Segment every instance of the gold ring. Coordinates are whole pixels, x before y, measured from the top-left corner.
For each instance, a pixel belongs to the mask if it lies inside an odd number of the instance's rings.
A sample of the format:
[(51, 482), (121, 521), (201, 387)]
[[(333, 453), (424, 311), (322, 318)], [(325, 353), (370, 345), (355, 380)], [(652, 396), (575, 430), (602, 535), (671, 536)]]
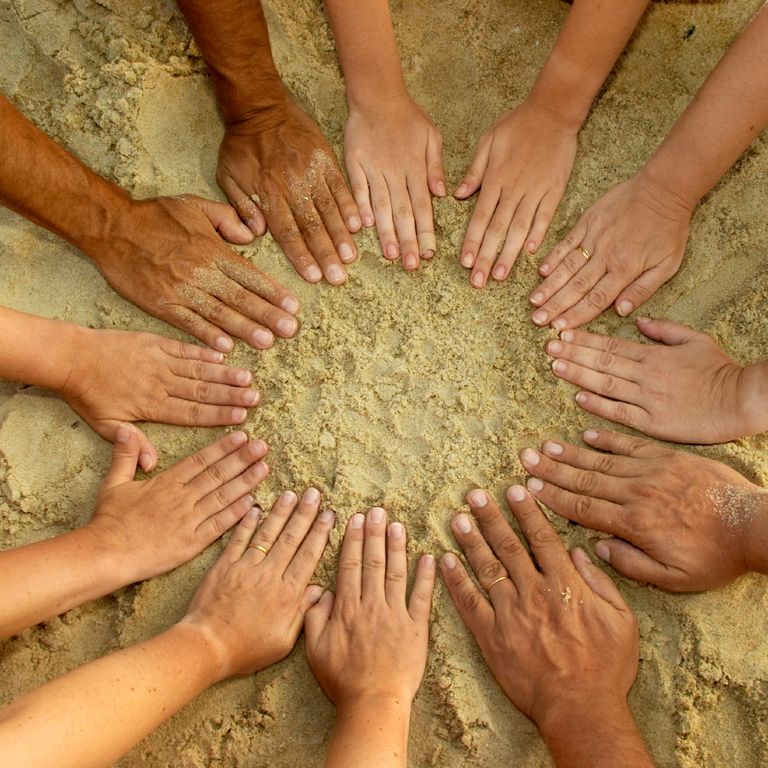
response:
[(500, 582), (511, 578), (507, 575), (502, 575), (504, 576), (499, 577), (492, 582), (486, 589), (485, 592), (490, 592), (490, 589), (495, 585)]
[(267, 555), (269, 554), (269, 550), (266, 548), (260, 545), (249, 545), (254, 549), (258, 550), (264, 554)]
[(576, 246), (577, 249), (581, 251), (587, 261), (591, 260), (591, 255), (588, 250), (584, 247), (582, 243), (581, 243)]

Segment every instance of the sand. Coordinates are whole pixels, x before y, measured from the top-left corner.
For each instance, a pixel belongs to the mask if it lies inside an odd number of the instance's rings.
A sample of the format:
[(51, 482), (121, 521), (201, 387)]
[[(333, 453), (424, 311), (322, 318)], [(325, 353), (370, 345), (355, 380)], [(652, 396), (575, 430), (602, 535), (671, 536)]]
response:
[[(230, 360), (250, 368), (264, 399), (247, 428), (270, 443), (272, 474), (256, 495), (265, 507), (284, 489), (318, 485), (343, 522), (353, 513), (379, 503), (409, 526), (411, 550), (439, 553), (453, 546), (447, 523), (469, 488), (482, 484), (496, 493), (523, 476), (517, 453), (552, 436), (577, 440), (581, 430), (598, 422), (575, 407), (573, 388), (550, 375), (542, 346), (552, 334), (532, 327), (527, 297), (535, 284), (535, 257), (522, 258), (508, 281), (479, 293), (470, 288), (457, 254), (472, 204), (436, 202), (438, 256), (413, 275), (383, 261), (372, 233), (358, 237), (361, 256), (343, 289), (303, 285), (269, 236), (242, 251), (298, 292), (303, 304), (301, 334), (263, 354), (238, 345)], [(141, 196), (187, 192), (222, 198), (213, 178), (221, 128), (203, 63), (171, 0), (5, 0), (0, 3), (0, 87), (38, 124), (93, 167)], [(768, 601), (765, 578), (751, 576), (715, 593), (676, 597), (620, 579), (620, 588), (640, 618), (642, 659), (630, 703), (659, 767), (755, 768), (768, 762)], [(393, 0), (407, 83), (444, 132), (449, 180), (458, 183), (477, 137), (502, 110), (524, 97), (570, 6), (556, 0), (445, 0), (437, 13), (429, 0)], [(582, 134), (574, 174), (541, 252), (556, 241), (595, 198), (637, 170), (762, 0), (723, 0), (705, 3), (654, 3), (598, 101)], [(763, 137), (696, 210), (685, 265), (643, 310), (710, 330), (742, 363), (768, 357), (768, 227), (764, 218), (768, 155)], [(120, 766), (318, 766), (334, 713), (307, 668), (301, 643), (286, 661), (257, 676), (225, 682), (200, 697), (121, 760)], [(87, 520), (110, 450), (69, 408), (46, 392), (0, 382), (0, 546), (14, 547), (76, 526)], [(549, 758), (537, 730), (501, 695), (443, 589), (437, 588), (428, 670), (412, 716), (411, 764), (415, 766), (548, 766)], [(0, 703), (91, 659), (160, 631), (181, 616), (201, 576), (219, 551), (215, 545), (186, 567), (70, 612), (0, 645)], [(77, 250), (6, 211), (0, 211), (0, 303), (89, 325), (178, 333), (120, 299)], [(346, 111), (338, 66), (319, 0), (268, 1), (267, 8), (278, 65), (292, 91), (340, 152)], [(724, 461), (759, 483), (768, 481), (767, 436), (694, 451)], [(146, 430), (157, 441), (165, 467), (222, 433), (151, 425)], [(635, 338), (632, 324), (608, 312), (589, 326), (594, 330)], [(568, 545), (590, 544), (591, 533), (554, 518)], [(332, 585), (337, 534), (317, 576), (322, 584)]]

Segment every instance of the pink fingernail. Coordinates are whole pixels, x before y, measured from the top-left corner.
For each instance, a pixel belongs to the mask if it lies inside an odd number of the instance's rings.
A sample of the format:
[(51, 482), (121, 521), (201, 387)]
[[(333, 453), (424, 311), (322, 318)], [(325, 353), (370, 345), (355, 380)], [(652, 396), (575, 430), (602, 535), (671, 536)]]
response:
[(470, 504), (474, 507), (478, 508), (482, 508), (486, 506), (488, 502), (488, 499), (486, 495), (482, 490), (478, 489), (474, 489), (468, 493), (468, 500)]
[(544, 485), (540, 479), (536, 478), (530, 478), (527, 483), (528, 490), (532, 492), (539, 492), (543, 489)]
[(446, 553), (441, 560), (441, 564), (448, 570), (452, 570), (456, 568), (458, 564), (458, 560), (456, 556), (452, 553)]
[(512, 485), (508, 490), (508, 495), (515, 501), (521, 501), (525, 499), (526, 495), (525, 489), (519, 485)]
[(538, 453), (530, 448), (527, 448), (522, 451), (521, 458), (523, 463), (529, 466), (537, 466), (540, 462), (540, 457)]
[(224, 336), (219, 336), (215, 341), (215, 346), (220, 350), (226, 352), (231, 350), (233, 346), (232, 340)]
[(470, 533), (472, 529), (470, 520), (467, 516), (463, 514), (459, 514), (454, 520), (454, 528), (461, 533), (466, 534)]
[(281, 300), (280, 305), (283, 309), (293, 315), (297, 313), (299, 309), (299, 302), (295, 297), (291, 296), (287, 296)]
[(402, 539), (404, 534), (404, 526), (399, 522), (393, 522), (389, 527), (389, 531), (388, 531), (390, 538), (395, 539)]
[(364, 515), (357, 513), (350, 518), (349, 523), (350, 528), (358, 529), (362, 527), (364, 523), (365, 519)]
[(543, 293), (537, 292), (530, 297), (530, 302), (535, 305), (539, 305), (544, 301), (544, 297)]
[(532, 314), (532, 319), (535, 324), (541, 326), (546, 324), (548, 316), (545, 311), (540, 311)]

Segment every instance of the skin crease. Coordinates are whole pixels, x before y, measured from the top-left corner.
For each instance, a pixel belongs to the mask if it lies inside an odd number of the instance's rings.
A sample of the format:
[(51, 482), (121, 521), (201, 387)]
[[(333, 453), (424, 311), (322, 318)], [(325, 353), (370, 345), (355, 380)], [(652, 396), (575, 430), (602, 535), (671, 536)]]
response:
[(532, 478), (528, 482), (528, 490), (551, 510), (577, 523), (615, 536), (599, 541), (594, 551), (622, 575), (672, 591), (697, 591), (724, 586), (748, 571), (768, 572), (768, 493), (723, 464), (670, 449), (656, 443), (613, 432), (591, 430), (584, 433), (584, 442), (604, 453), (554, 441), (545, 442), (541, 452), (526, 448), (521, 455), (523, 465)]
[[(659, 287), (677, 273), (684, 254), (693, 209), (768, 124), (768, 10), (764, 5), (708, 78), (653, 156), (635, 176), (607, 193), (586, 210), (573, 229), (540, 264), (539, 271), (544, 280), (530, 298), (536, 308), (531, 319), (539, 326), (550, 324), (554, 329), (573, 328), (593, 319), (612, 304), (619, 315), (626, 316), (647, 301)], [(591, 257), (588, 261), (578, 246), (583, 245)]]
[[(297, 506), (297, 495), (287, 491), (257, 530), (261, 510), (254, 508), (243, 517), (220, 557), (201, 584), (184, 619), (160, 635), (90, 663), (21, 697), (0, 711), (0, 758), (4, 765), (55, 765), (61, 768), (105, 768), (209, 686), (228, 677), (259, 671), (285, 657), (296, 643), (307, 610), (322, 595), (322, 588), (308, 585), (327, 542), (335, 516), (329, 511), (318, 513), (320, 493), (310, 488)], [(251, 546), (258, 541), (272, 543), (267, 555)]]
[(581, 549), (569, 553), (531, 496), (520, 486), (512, 486), (507, 493), (507, 502), (530, 547), (530, 556), (489, 494), (477, 488), (466, 496), (475, 520), (462, 513), (453, 518), (451, 528), (484, 592), (476, 586), (455, 554), (447, 553), (441, 560), (442, 574), (457, 610), (478, 643), (486, 663), (509, 700), (539, 727), (558, 768), (606, 768), (618, 764), (640, 768), (649, 768), (653, 765), (625, 701), (638, 670), (639, 636), (636, 618), (609, 577), (593, 564)]
[(412, 702), (423, 678), (428, 651), (429, 617), (435, 574), (435, 560), (429, 554), (420, 558), (409, 603), (406, 599), (408, 567), (404, 526), (397, 522), (387, 525), (386, 514), (382, 508), (374, 508), (365, 516), (358, 514), (350, 517), (341, 551), (336, 595), (327, 591), (306, 616), (306, 650), (308, 663), (323, 690), (336, 707), (336, 719), (325, 763), (326, 768), (404, 768), (407, 764), (408, 729)]
[(220, 147), (216, 181), (249, 228), (256, 234), (263, 234), (267, 226), (298, 272), (307, 282), (316, 283), (323, 279), (337, 286), (347, 280), (344, 265), (356, 260), (357, 250), (350, 233), (361, 228), (360, 214), (331, 149), (315, 123), (292, 100), (279, 77), (272, 58), (266, 21), (259, 0), (223, 0), (214, 5), (202, 0), (179, 0), (178, 5), (184, 14), (209, 67), (226, 131)]
[(409, 271), (417, 269), (421, 259), (430, 259), (436, 251), (431, 194), (442, 197), (447, 194), (442, 158), (442, 138), (439, 131), (424, 110), (413, 101), (405, 84), (387, 0), (324, 0), (336, 43), (338, 56), (344, 74), (349, 112), (345, 133), (345, 163), (364, 226), (376, 225), (383, 255), (390, 260), (401, 260), (404, 268)]
[(555, 359), (552, 365), (554, 375), (582, 388), (575, 398), (582, 408), (601, 417), (632, 427), (656, 438), (684, 443), (720, 443), (768, 430), (768, 420), (764, 404), (768, 395), (768, 361), (742, 367), (727, 356), (709, 335), (671, 321), (637, 318), (637, 327), (647, 337), (662, 344), (651, 345), (569, 330), (561, 332), (559, 340), (547, 343), (547, 352)]
[(261, 350), (273, 345), (274, 336), (291, 337), (297, 329), (298, 300), (225, 244), (222, 238), (241, 245), (250, 242), (253, 236), (231, 207), (192, 196), (136, 201), (116, 186), (99, 177), (36, 128), (0, 94), (0, 203), (64, 238), (91, 258), (113, 288), (129, 301), (224, 353), (233, 347), (232, 335)]
[[(0, 307), (0, 377), (53, 389), (102, 437), (114, 443), (118, 428), (127, 422), (152, 421), (192, 426), (234, 425), (245, 420), (248, 408), (258, 404), (259, 394), (249, 387), (253, 377), (249, 371), (223, 365), (224, 355), (220, 352), (145, 333), (89, 329), (71, 323), (38, 317)], [(139, 465), (147, 472), (157, 465), (158, 451), (142, 431), (135, 429), (140, 443)]]
[(244, 516), (253, 505), (249, 492), (266, 478), (269, 468), (263, 460), (268, 448), (262, 441), (249, 442), (244, 432), (231, 433), (148, 480), (134, 480), (140, 447), (137, 429), (122, 424), (117, 431), (111, 466), (101, 486), (91, 520), (82, 528), (15, 549), (0, 552), (0, 637), (5, 637), (125, 586), (168, 571), (192, 559)]

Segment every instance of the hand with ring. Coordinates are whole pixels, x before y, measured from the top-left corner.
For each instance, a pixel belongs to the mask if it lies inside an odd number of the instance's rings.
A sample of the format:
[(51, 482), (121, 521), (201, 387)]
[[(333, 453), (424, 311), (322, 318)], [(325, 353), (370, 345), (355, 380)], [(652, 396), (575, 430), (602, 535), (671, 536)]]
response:
[(642, 172), (608, 192), (588, 209), (570, 232), (541, 263), (538, 271), (544, 279), (529, 299), (535, 307), (531, 320), (538, 326), (550, 325), (557, 330), (577, 327), (592, 320), (612, 304), (619, 315), (626, 316), (647, 301), (660, 286), (676, 274), (682, 261), (688, 236), (692, 207), (669, 189)]
[(470, 577), (456, 555), (448, 553), (441, 559), (441, 571), (457, 610), (475, 638), (489, 668), (509, 699), (539, 726), (557, 766), (602, 768), (615, 765), (615, 754), (622, 754), (622, 764), (640, 768), (653, 766), (625, 701), (638, 668), (639, 636), (636, 619), (612, 580), (577, 547), (570, 554), (534, 500), (522, 486), (511, 486), (506, 499), (532, 550), (530, 555), (491, 497), (480, 489), (471, 490), (467, 498), (475, 520), (462, 513), (453, 518), (452, 529), (485, 595)]

